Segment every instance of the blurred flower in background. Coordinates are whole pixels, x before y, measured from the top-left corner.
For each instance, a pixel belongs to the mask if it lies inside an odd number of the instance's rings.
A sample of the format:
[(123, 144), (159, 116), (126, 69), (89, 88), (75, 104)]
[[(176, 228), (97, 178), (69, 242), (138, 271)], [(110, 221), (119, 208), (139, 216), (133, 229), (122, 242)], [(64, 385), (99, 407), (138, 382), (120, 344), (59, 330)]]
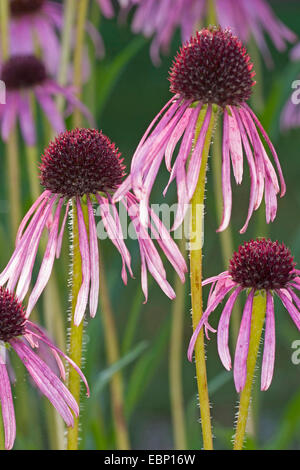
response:
[[(187, 40), (208, 21), (213, 21), (210, 17), (210, 0), (131, 0), (131, 6), (137, 6), (132, 22), (132, 30), (136, 33), (142, 33), (147, 37), (154, 37), (152, 42), (150, 51), (152, 60), (157, 66), (160, 62), (159, 52), (168, 53), (169, 47), (177, 28), (180, 28), (182, 43)], [(271, 39), (275, 47), (280, 51), (285, 51), (287, 43), (295, 42), (297, 36), (277, 18), (266, 0), (216, 0), (213, 5), (215, 16), (214, 22), (224, 29), (228, 27), (246, 44), (252, 37), (256, 42), (268, 65), (272, 65), (272, 60), (265, 36), (266, 33)]]
[[(174, 225), (174, 230), (181, 224), (196, 188), (201, 166), (201, 157), (208, 129), (216, 109), (223, 113), (223, 161), (222, 168), (223, 216), (219, 231), (225, 230), (230, 222), (232, 203), (230, 156), (236, 183), (241, 184), (243, 175), (243, 156), (245, 152), (250, 171), (251, 185), (248, 215), (241, 232), (245, 232), (252, 214), (260, 205), (265, 192), (266, 214), (267, 223), (275, 219), (277, 208), (277, 195), (280, 191), (276, 173), (267, 154), (259, 133), (261, 133), (274, 158), (281, 182), (281, 196), (285, 195), (285, 184), (277, 154), (265, 131), (250, 107), (246, 103), (251, 94), (254, 74), (250, 58), (240, 40), (229, 31), (218, 28), (202, 29), (182, 47), (175, 58), (170, 74), (171, 91), (174, 95), (151, 123), (133, 155), (130, 174), (114, 195), (115, 201), (132, 188), (141, 203), (142, 223), (147, 224), (147, 209), (150, 195), (164, 157), (170, 177), (165, 193), (172, 181), (176, 179), (178, 199), (178, 208)], [(181, 138), (181, 143), (175, 161), (172, 166), (172, 157)]]
[(244, 387), (247, 373), (247, 361), (251, 323), (253, 298), (258, 291), (266, 292), (267, 300), (265, 327), (264, 349), (262, 362), (261, 385), (261, 390), (267, 390), (272, 382), (275, 358), (275, 319), (273, 295), (277, 294), (296, 326), (300, 331), (300, 300), (295, 290), (300, 290), (300, 271), (296, 269), (290, 250), (283, 244), (266, 239), (258, 239), (246, 242), (233, 254), (228, 270), (218, 275), (205, 280), (202, 285), (212, 284), (207, 303), (207, 307), (191, 339), (188, 352), (189, 360), (192, 360), (193, 349), (198, 335), (203, 326), (208, 330), (216, 331), (207, 323), (211, 314), (223, 300), (228, 293), (233, 290), (225, 305), (220, 318), (217, 330), (218, 350), (221, 361), (227, 370), (231, 370), (231, 359), (228, 344), (230, 319), (234, 305), (242, 292), (246, 290), (247, 296), (238, 336), (234, 361), (234, 379), (237, 392), (241, 392)]
[(64, 24), (63, 19), (63, 10), (62, 5), (54, 1), (42, 0), (10, 0), (10, 7), (11, 20), (10, 25), (10, 55), (21, 54), (27, 55), (36, 53), (38, 46), (41, 50), (48, 71), (53, 75), (57, 73), (59, 65), (61, 49), (60, 38)]
[(65, 128), (65, 120), (63, 115), (58, 109), (54, 98), (61, 95), (65, 98), (68, 106), (68, 114), (75, 107), (79, 108), (93, 126), (93, 117), (86, 107), (76, 97), (72, 88), (60, 86), (57, 82), (48, 75), (46, 68), (43, 62), (33, 55), (14, 55), (0, 66), (0, 76), (6, 87), (6, 104), (0, 107), (0, 119), (1, 135), (4, 141), (7, 141), (11, 131), (15, 126), (18, 119), (19, 121), (23, 137), (26, 144), (30, 146), (36, 144), (36, 125), (33, 114), (32, 105), (32, 97), (34, 97), (52, 126), (53, 130), (57, 133), (62, 132)]
[[(5, 435), (5, 449), (12, 449), (16, 433), (16, 425), (14, 408), (9, 376), (7, 368), (8, 364), (8, 354), (10, 347), (14, 350), (21, 360), (28, 371), (32, 379), (42, 394), (46, 396), (56, 409), (68, 426), (73, 426), (74, 420), (73, 412), (75, 416), (79, 416), (79, 408), (77, 402), (67, 388), (47, 364), (37, 354), (40, 342), (48, 347), (49, 356), (53, 355), (57, 363), (62, 379), (65, 380), (65, 370), (60, 356), (68, 362), (78, 373), (86, 385), (88, 396), (89, 390), (87, 382), (81, 371), (73, 361), (54, 345), (38, 326), (26, 319), (24, 307), (13, 293), (1, 287), (0, 292), (0, 399), (2, 416)], [(28, 406), (24, 402), (22, 406)]]

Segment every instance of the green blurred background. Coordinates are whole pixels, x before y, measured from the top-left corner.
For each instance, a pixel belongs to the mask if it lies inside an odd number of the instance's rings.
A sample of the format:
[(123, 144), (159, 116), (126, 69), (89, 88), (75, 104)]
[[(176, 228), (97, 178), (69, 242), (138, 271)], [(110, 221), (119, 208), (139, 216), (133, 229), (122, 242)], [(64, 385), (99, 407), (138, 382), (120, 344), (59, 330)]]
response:
[[(144, 305), (140, 285), (140, 268), (137, 247), (135, 241), (128, 241), (136, 277), (124, 286), (120, 278), (121, 260), (109, 239), (101, 244), (106, 273), (122, 356), (126, 364), (121, 363), (124, 382), (126, 408), (132, 449), (172, 449), (174, 445), (170, 409), (169, 382), (169, 345), (172, 304), (155, 283), (151, 283), (149, 301)], [(106, 57), (101, 61), (92, 60), (92, 75), (84, 90), (85, 102), (94, 108), (97, 125), (117, 144), (129, 169), (132, 154), (147, 126), (169, 98), (168, 71), (174, 55), (180, 44), (180, 32), (174, 36), (169, 56), (163, 56), (160, 67), (153, 66), (149, 56), (149, 41), (130, 33), (130, 16), (125, 25), (116, 19), (110, 20), (101, 19), (99, 26), (106, 48)], [(296, 261), (300, 264), (300, 183), (300, 131), (296, 130), (283, 134), (279, 130), (280, 111), (291, 91), (291, 84), (300, 74), (300, 63), (290, 63), (288, 52), (279, 54), (269, 43), (274, 61), (274, 69), (267, 69), (261, 56), (256, 68), (263, 70), (257, 77), (257, 87), (262, 89), (264, 104), (263, 111), (257, 111), (278, 152), (287, 185), (286, 197), (278, 201), (278, 213), (275, 222), (268, 227), (264, 221), (264, 207), (252, 216), (248, 231), (242, 237), (239, 233), (247, 214), (249, 191), (249, 176), (246, 168), (242, 185), (233, 191), (233, 209), (231, 227), (235, 249), (245, 240), (258, 236), (267, 236), (274, 240), (284, 241), (291, 249)], [(294, 365), (291, 360), (293, 341), (299, 339), (299, 333), (280, 303), (276, 301), (276, 361), (273, 382), (267, 393), (259, 391), (260, 365), (258, 369), (254, 395), (253, 419), (255, 432), (246, 445), (251, 448), (300, 449), (300, 365)], [(91, 387), (92, 395), (89, 400), (83, 399), (83, 414), (81, 440), (81, 449), (110, 449), (115, 447), (108, 380), (112, 371), (107, 369), (100, 309), (95, 319), (87, 322), (85, 343), (86, 357), (84, 369)], [(232, 374), (224, 370), (217, 353), (216, 335), (212, 334), (207, 346), (208, 379), (211, 389), (212, 414), (216, 449), (230, 449), (238, 401), (233, 382)], [(202, 445), (196, 391), (195, 366), (187, 361), (186, 352), (191, 332), (189, 280), (187, 275), (184, 316), (182, 375), (188, 445), (189, 449), (200, 449)], [(225, 270), (217, 229), (216, 200), (221, 198), (221, 192), (215, 195), (210, 158), (206, 196), (205, 238), (203, 267), (205, 278)], [(36, 391), (27, 389), (28, 399), (33, 422), (29, 423), (19, 417), (16, 448), (46, 448), (50, 446), (44, 419), (44, 403), (37, 399)], [(300, 1), (278, 1), (270, 2), (279, 18), (300, 36)], [(1, 171), (1, 266), (8, 261), (8, 236), (5, 173)], [(68, 260), (66, 256), (56, 264), (67, 323), (68, 299)], [(168, 177), (166, 170), (162, 169), (152, 195), (152, 203), (174, 202), (176, 189), (174, 184), (163, 201), (162, 192)], [(30, 205), (25, 168), (22, 188), (26, 209)], [(24, 400), (24, 381), (15, 387), (16, 404)], [(216, 328), (221, 311), (220, 307), (212, 317), (211, 324)], [(173, 284), (174, 272), (169, 268), (168, 277)], [(43, 312), (41, 299), (37, 308)], [(252, 107), (258, 106), (254, 99)]]

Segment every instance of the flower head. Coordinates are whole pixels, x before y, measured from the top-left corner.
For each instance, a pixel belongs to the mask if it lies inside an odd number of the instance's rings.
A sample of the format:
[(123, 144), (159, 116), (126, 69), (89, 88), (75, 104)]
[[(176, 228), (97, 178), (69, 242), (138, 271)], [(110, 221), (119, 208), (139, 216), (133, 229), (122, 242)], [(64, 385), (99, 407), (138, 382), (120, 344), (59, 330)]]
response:
[[(229, 31), (214, 27), (197, 32), (178, 52), (170, 72), (171, 91), (175, 94), (151, 123), (136, 150), (132, 160), (130, 174), (114, 196), (116, 200), (132, 187), (141, 203), (141, 207), (147, 207), (150, 194), (163, 158), (170, 173), (170, 179), (165, 189), (164, 195), (173, 180), (177, 182), (178, 208), (174, 229), (181, 224), (197, 185), (201, 164), (201, 158), (208, 129), (214, 115), (223, 114), (222, 184), (223, 198), (223, 216), (219, 231), (224, 230), (229, 224), (232, 205), (232, 199), (230, 159), (232, 163), (234, 176), (237, 184), (242, 183), (244, 154), (248, 163), (251, 182), (248, 215), (241, 232), (245, 232), (252, 214), (260, 205), (264, 194), (266, 205), (266, 219), (268, 223), (275, 219), (277, 208), (277, 195), (280, 190), (277, 176), (264, 146), (263, 139), (274, 158), (281, 184), (281, 197), (285, 192), (285, 185), (279, 161), (275, 150), (263, 127), (247, 103), (254, 83), (254, 73), (249, 56), (239, 39)], [(178, 145), (181, 140), (174, 164), (172, 162)], [(202, 119), (202, 123), (199, 135), (197, 130)], [(145, 224), (147, 215), (142, 212)]]
[[(9, 290), (16, 288), (16, 294), (20, 300), (24, 298), (29, 288), (39, 242), (44, 229), (50, 225), (47, 246), (36, 282), (29, 298), (26, 316), (28, 317), (47, 283), (50, 276), (55, 257), (59, 257), (67, 218), (70, 211), (70, 204), (73, 203), (73, 215), (77, 223), (79, 238), (79, 246), (82, 263), (82, 283), (78, 296), (75, 312), (74, 324), (79, 324), (83, 317), (89, 300), (90, 316), (95, 316), (98, 304), (99, 282), (99, 261), (96, 224), (93, 206), (98, 203), (103, 224), (109, 237), (120, 253), (122, 260), (122, 280), (127, 284), (127, 270), (132, 277), (130, 254), (124, 242), (122, 227), (117, 207), (112, 201), (113, 193), (119, 186), (124, 174), (124, 167), (118, 149), (102, 132), (94, 129), (76, 129), (62, 133), (45, 149), (40, 168), (40, 178), (45, 190), (33, 205), (24, 218), (18, 230), (15, 250), (8, 264), (0, 276), (0, 285), (7, 283)], [(171, 298), (175, 297), (174, 291), (166, 279), (166, 273), (159, 254), (149, 233), (139, 222), (139, 205), (135, 196), (128, 192), (120, 204), (125, 210), (135, 230), (140, 248), (142, 286), (146, 300), (148, 295), (147, 280), (148, 269), (165, 293)], [(185, 276), (186, 264), (177, 246), (157, 215), (149, 208), (149, 216), (151, 220), (151, 233), (154, 234), (160, 247), (183, 281)], [(65, 211), (60, 228), (60, 218), (65, 203)]]
[(58, 349), (39, 327), (26, 319), (25, 311), (22, 305), (14, 294), (0, 286), (0, 399), (3, 422), (5, 434), (5, 448), (10, 450), (13, 446), (16, 433), (16, 426), (14, 409), (9, 376), (7, 368), (8, 362), (8, 354), (10, 347), (15, 351), (28, 371), (32, 379), (43, 395), (45, 395), (53, 405), (64, 420), (67, 426), (73, 426), (74, 420), (74, 415), (78, 417), (79, 411), (78, 404), (70, 392), (56, 374), (34, 351), (43, 345), (47, 348), (49, 353), (55, 358), (63, 380), (65, 379), (65, 371), (60, 356), (67, 360), (70, 364), (79, 374), (83, 380), (87, 388), (87, 392), (89, 395), (89, 389), (85, 377), (73, 361), (69, 358), (59, 349)]
[(1, 133), (3, 140), (7, 140), (12, 129), (15, 125), (17, 118), (19, 121), (23, 137), (27, 145), (34, 145), (36, 141), (36, 131), (30, 102), (31, 98), (31, 93), (33, 93), (37, 101), (57, 134), (65, 129), (64, 118), (58, 110), (53, 98), (58, 95), (64, 95), (69, 107), (79, 107), (91, 123), (93, 118), (85, 106), (77, 99), (72, 90), (68, 87), (63, 87), (50, 78), (44, 63), (40, 59), (33, 55), (15, 55), (2, 64), (0, 71), (0, 78), (5, 83), (7, 91), (6, 96), (6, 103), (0, 107), (0, 123)]
[(231, 293), (222, 311), (217, 330), (218, 352), (223, 365), (227, 370), (231, 370), (231, 358), (228, 345), (230, 317), (235, 303), (240, 294), (245, 291), (247, 296), (237, 342), (234, 363), (234, 379), (236, 388), (239, 393), (244, 388), (247, 372), (247, 363), (253, 299), (257, 293), (264, 293), (266, 300), (265, 335), (261, 379), (261, 390), (267, 390), (271, 383), (273, 375), (275, 358), (275, 327), (274, 304), (273, 298), (275, 294), (279, 297), (298, 329), (300, 330), (300, 300), (295, 290), (300, 290), (300, 271), (295, 268), (295, 263), (289, 249), (283, 244), (264, 239), (252, 240), (241, 245), (230, 261), (228, 270), (204, 281), (203, 285), (212, 284), (206, 309), (192, 336), (188, 351), (189, 360), (191, 360), (196, 340), (200, 330), (203, 326), (207, 329), (215, 331), (208, 323), (209, 316), (223, 300), (228, 293)]

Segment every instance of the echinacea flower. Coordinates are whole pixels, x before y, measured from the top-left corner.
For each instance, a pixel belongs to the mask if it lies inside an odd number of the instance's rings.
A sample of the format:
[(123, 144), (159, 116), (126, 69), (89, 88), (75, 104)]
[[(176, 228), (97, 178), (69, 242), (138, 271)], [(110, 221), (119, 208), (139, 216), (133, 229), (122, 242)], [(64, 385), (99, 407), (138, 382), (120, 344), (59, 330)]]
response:
[(34, 96), (50, 123), (53, 129), (57, 133), (62, 132), (65, 128), (65, 123), (63, 115), (59, 112), (54, 99), (57, 95), (61, 95), (65, 98), (69, 108), (79, 107), (90, 122), (93, 122), (93, 118), (85, 106), (77, 99), (72, 90), (68, 87), (62, 87), (54, 80), (50, 78), (43, 62), (33, 55), (15, 55), (2, 64), (0, 70), (0, 78), (5, 83), (6, 89), (6, 103), (0, 107), (0, 126), (2, 139), (6, 141), (15, 125), (17, 120), (19, 120), (22, 135), (26, 144), (30, 146), (36, 144), (36, 131), (31, 104), (31, 96)]
[[(10, 0), (10, 14), (11, 18), (10, 25), (10, 55), (31, 55), (35, 54), (37, 46), (41, 49), (43, 61), (44, 61), (50, 74), (53, 76), (57, 74), (61, 55), (61, 36), (64, 26), (64, 22), (63, 5), (54, 1), (44, 0)], [(86, 22), (86, 29), (95, 46), (97, 56), (102, 56), (104, 52), (103, 42), (98, 32), (90, 22)]]
[(247, 362), (251, 322), (253, 298), (259, 292), (265, 292), (266, 298), (265, 331), (261, 378), (261, 390), (267, 390), (271, 383), (273, 375), (275, 358), (275, 327), (274, 296), (277, 295), (288, 312), (296, 326), (300, 331), (300, 300), (295, 290), (300, 290), (300, 271), (296, 269), (290, 250), (283, 244), (266, 239), (259, 239), (246, 242), (234, 253), (227, 271), (203, 281), (202, 286), (212, 284), (206, 309), (192, 336), (188, 351), (188, 359), (192, 360), (193, 351), (198, 334), (203, 326), (207, 329), (215, 331), (208, 323), (210, 315), (224, 299), (226, 295), (231, 293), (222, 311), (217, 330), (217, 339), (219, 356), (226, 370), (231, 370), (231, 358), (228, 344), (230, 319), (234, 304), (243, 291), (247, 294), (235, 351), (233, 371), (236, 390), (240, 392), (244, 387), (247, 373)]
[[(130, 174), (115, 193), (114, 200), (120, 199), (131, 187), (141, 203), (142, 223), (147, 224), (147, 212), (142, 209), (148, 206), (150, 194), (163, 159), (171, 175), (164, 195), (172, 181), (177, 180), (178, 208), (174, 225), (174, 230), (181, 224), (197, 185), (201, 164), (201, 156), (212, 114), (218, 112), (223, 114), (222, 186), (223, 196), (223, 216), (219, 231), (226, 229), (231, 218), (232, 198), (230, 160), (232, 164), (234, 177), (238, 185), (242, 182), (244, 153), (249, 167), (251, 184), (248, 215), (241, 232), (245, 232), (252, 214), (260, 205), (264, 194), (266, 205), (266, 219), (268, 223), (275, 219), (277, 208), (277, 193), (280, 191), (277, 176), (264, 146), (263, 139), (273, 155), (281, 182), (281, 197), (285, 192), (285, 184), (277, 154), (270, 140), (258, 119), (247, 103), (252, 91), (254, 72), (249, 58), (239, 39), (229, 31), (218, 28), (202, 29), (181, 48), (176, 57), (170, 72), (171, 91), (174, 95), (150, 124), (136, 150), (132, 159)], [(197, 124), (204, 111), (205, 115), (199, 136), (195, 139)], [(176, 159), (172, 164), (172, 159), (177, 152)]]
[[(124, 167), (117, 148), (102, 132), (92, 129), (74, 129), (60, 134), (44, 151), (40, 168), (40, 181), (45, 190), (32, 206), (21, 223), (17, 235), (15, 251), (0, 277), (0, 285), (6, 284), (10, 290), (16, 288), (16, 295), (22, 301), (29, 288), (38, 247), (43, 230), (51, 220), (47, 245), (37, 279), (29, 298), (26, 316), (29, 315), (47, 283), (50, 276), (55, 257), (59, 257), (66, 222), (70, 209), (71, 202), (75, 205), (77, 213), (80, 252), (82, 261), (82, 284), (78, 295), (74, 318), (74, 322), (77, 326), (82, 320), (89, 300), (90, 315), (94, 317), (97, 311), (99, 287), (99, 261), (96, 225), (93, 206), (99, 204), (103, 225), (109, 237), (120, 253), (122, 260), (122, 278), (125, 285), (127, 281), (127, 271), (132, 275), (130, 254), (125, 244), (120, 219), (116, 205), (112, 201), (112, 196), (122, 181), (124, 174)], [(147, 300), (147, 269), (168, 297), (175, 298), (175, 293), (166, 278), (166, 273), (159, 254), (147, 230), (139, 222), (139, 205), (134, 195), (128, 192), (122, 201), (122, 205), (125, 209), (137, 235), (141, 258), (141, 279), (143, 291)], [(151, 233), (155, 235), (158, 244), (183, 281), (185, 276), (186, 264), (176, 244), (156, 214), (149, 209), (151, 221)], [(84, 217), (83, 205), (88, 215), (88, 233)], [(66, 202), (65, 213), (60, 227), (60, 217)]]
[(66, 360), (79, 373), (87, 388), (87, 394), (89, 394), (89, 389), (85, 378), (81, 371), (74, 362), (52, 343), (40, 327), (26, 319), (24, 308), (15, 295), (4, 288), (0, 286), (0, 399), (3, 424), (5, 435), (5, 449), (12, 449), (16, 434), (16, 425), (13, 401), (9, 376), (7, 368), (8, 364), (8, 354), (10, 349), (14, 350), (21, 360), (28, 371), (32, 379), (42, 394), (46, 396), (61, 416), (68, 427), (73, 426), (75, 416), (79, 415), (79, 407), (73, 396), (56, 374), (39, 356), (34, 350), (38, 351), (39, 345), (42, 344), (46, 347), (56, 360), (62, 379), (65, 380), (65, 370), (60, 356)]
[[(160, 49), (165, 55), (168, 51), (172, 39), (178, 27), (180, 29), (182, 42), (188, 40), (200, 26), (206, 24), (209, 11), (208, 0), (131, 0), (130, 6), (136, 6), (132, 22), (132, 30), (136, 33), (141, 33), (147, 37), (154, 37), (150, 49), (151, 57), (154, 64), (158, 64), (160, 60), (159, 55)], [(275, 47), (280, 51), (285, 50), (287, 42), (293, 43), (296, 39), (296, 35), (277, 18), (266, 0), (214, 0), (214, 5), (217, 23), (224, 29), (230, 27), (237, 36), (245, 43), (254, 38), (268, 65), (272, 65), (271, 55), (265, 38), (265, 34), (269, 35)]]

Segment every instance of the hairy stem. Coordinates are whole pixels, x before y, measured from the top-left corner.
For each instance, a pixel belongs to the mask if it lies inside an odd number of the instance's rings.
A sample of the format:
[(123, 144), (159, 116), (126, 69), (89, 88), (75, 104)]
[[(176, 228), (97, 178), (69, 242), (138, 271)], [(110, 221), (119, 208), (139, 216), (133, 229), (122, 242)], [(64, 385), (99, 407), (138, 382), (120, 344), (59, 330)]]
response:
[[(82, 363), (82, 355), (83, 339), (84, 321), (82, 321), (78, 327), (74, 323), (74, 316), (78, 295), (82, 282), (82, 263), (79, 245), (79, 240), (78, 219), (76, 203), (75, 199), (73, 200), (72, 215), (72, 280), (71, 317), (69, 350), (68, 355), (80, 368)], [(80, 403), (80, 388), (81, 382), (79, 374), (71, 367), (69, 368), (68, 387), (78, 404)], [(74, 428), (68, 428), (67, 439), (67, 450), (78, 450), (79, 426), (79, 417), (74, 417)], [(88, 214), (86, 205), (82, 203), (82, 209), (88, 233)]]
[[(203, 314), (202, 301), (202, 250), (203, 228), (203, 214), (205, 190), (206, 173), (208, 157), (214, 126), (215, 116), (213, 111), (206, 135), (202, 156), (201, 167), (197, 186), (191, 202), (192, 207), (191, 226), (191, 236), (190, 267), (193, 329), (195, 330)], [(213, 449), (212, 431), (211, 426), (210, 408), (208, 392), (206, 366), (203, 328), (198, 336), (195, 346), (195, 361), (201, 420), (204, 449), (209, 450)], [(197, 124), (196, 141), (200, 132), (204, 117), (201, 113)]]
[(265, 319), (266, 307), (266, 295), (265, 291), (258, 291), (253, 298), (253, 304), (251, 322), (251, 328), (248, 354), (247, 365), (247, 376), (245, 385), (240, 395), (240, 402), (234, 444), (234, 450), (241, 450), (243, 446), (248, 416), (248, 413), (251, 400), (251, 392), (254, 379), (254, 374), (259, 348), (262, 331)]
[[(181, 282), (180, 278), (176, 274), (175, 287), (176, 297), (172, 304), (172, 320), (170, 346), (169, 363), (169, 375), (171, 408), (175, 446), (176, 449), (183, 450), (187, 448), (187, 443), (185, 426), (182, 383), (182, 357), (183, 325), (185, 306), (185, 294), (186, 286)], [(185, 245), (186, 241), (184, 235), (180, 240), (179, 245), (180, 249), (183, 254), (185, 253)]]

